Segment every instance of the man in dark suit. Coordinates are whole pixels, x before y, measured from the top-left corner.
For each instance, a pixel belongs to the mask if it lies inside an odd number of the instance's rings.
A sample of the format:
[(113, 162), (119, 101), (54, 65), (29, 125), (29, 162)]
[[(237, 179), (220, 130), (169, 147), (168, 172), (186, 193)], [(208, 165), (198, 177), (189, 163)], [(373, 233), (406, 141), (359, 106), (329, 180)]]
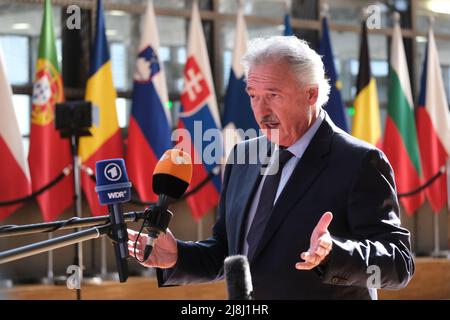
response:
[[(161, 268), (157, 272), (160, 285), (175, 285), (213, 281), (223, 278), (223, 261), (228, 255), (245, 254), (249, 257), (255, 299), (376, 299), (376, 288), (398, 289), (406, 286), (414, 273), (414, 263), (410, 248), (410, 233), (400, 226), (399, 209), (392, 169), (383, 153), (371, 145), (354, 138), (336, 127), (321, 106), (327, 101), (329, 86), (325, 77), (321, 59), (306, 43), (294, 37), (273, 37), (266, 39), (257, 39), (252, 42), (244, 59), (247, 78), (247, 87), (255, 117), (264, 133), (261, 137), (236, 145), (225, 168), (218, 216), (211, 238), (203, 241), (189, 242), (176, 240), (170, 232), (159, 238), (149, 259), (143, 265)], [(146, 239), (142, 236), (138, 241), (137, 255), (142, 261), (142, 252)], [(268, 146), (269, 154), (259, 160), (260, 149)], [(136, 232), (129, 230), (130, 242), (137, 241)], [(130, 254), (134, 255), (133, 245), (130, 243)]]

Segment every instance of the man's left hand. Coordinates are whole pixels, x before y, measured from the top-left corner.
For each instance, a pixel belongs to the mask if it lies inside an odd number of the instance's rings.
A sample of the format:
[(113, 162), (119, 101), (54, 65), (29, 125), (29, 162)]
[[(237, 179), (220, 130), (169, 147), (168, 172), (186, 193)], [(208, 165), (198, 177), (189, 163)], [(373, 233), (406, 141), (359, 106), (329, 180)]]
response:
[(295, 268), (301, 270), (310, 270), (322, 263), (328, 255), (332, 248), (332, 241), (331, 236), (328, 230), (329, 225), (333, 218), (332, 212), (325, 212), (314, 229), (311, 236), (310, 241), (310, 247), (307, 252), (304, 252), (299, 256), (305, 261), (296, 263)]

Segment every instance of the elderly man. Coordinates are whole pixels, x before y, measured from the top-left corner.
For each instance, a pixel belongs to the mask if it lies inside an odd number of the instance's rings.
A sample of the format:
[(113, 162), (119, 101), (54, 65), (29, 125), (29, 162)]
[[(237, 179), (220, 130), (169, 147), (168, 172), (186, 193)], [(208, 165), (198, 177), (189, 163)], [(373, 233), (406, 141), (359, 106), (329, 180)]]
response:
[[(252, 41), (243, 60), (246, 71), (247, 87), (255, 117), (264, 133), (261, 137), (243, 142), (236, 147), (225, 169), (218, 216), (211, 238), (203, 241), (189, 242), (176, 240), (170, 232), (158, 239), (152, 254), (144, 265), (158, 268), (158, 278), (160, 285), (196, 283), (217, 280), (223, 278), (223, 261), (227, 255), (244, 254), (249, 258), (255, 299), (377, 299), (376, 288), (396, 289), (406, 286), (414, 273), (414, 263), (410, 249), (410, 233), (400, 226), (398, 202), (392, 169), (383, 153), (374, 147), (347, 134), (336, 127), (322, 107), (328, 100), (329, 87), (321, 59), (305, 42), (294, 37), (273, 37)], [(270, 145), (271, 158), (268, 169), (276, 165), (278, 169), (269, 174), (261, 174), (264, 161), (253, 163), (235, 163), (236, 154), (243, 153), (245, 159), (252, 157), (251, 152), (256, 145)], [(138, 253), (140, 260), (146, 240), (142, 235), (138, 241)], [(129, 230), (130, 241), (136, 241), (136, 233)], [(130, 255), (135, 254), (130, 244)]]

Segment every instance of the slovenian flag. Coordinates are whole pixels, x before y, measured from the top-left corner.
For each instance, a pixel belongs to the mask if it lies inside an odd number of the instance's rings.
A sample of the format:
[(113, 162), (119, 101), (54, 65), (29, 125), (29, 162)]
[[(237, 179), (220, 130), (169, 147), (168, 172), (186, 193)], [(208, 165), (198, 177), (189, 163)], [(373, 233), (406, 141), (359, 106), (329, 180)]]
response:
[(155, 165), (166, 150), (171, 149), (171, 122), (170, 111), (167, 107), (168, 97), (165, 75), (162, 64), (158, 57), (159, 39), (156, 24), (153, 2), (149, 0), (142, 30), (141, 40), (135, 66), (133, 94), (131, 114), (129, 127), (127, 165), (128, 174), (142, 201), (155, 201), (158, 197), (153, 193), (152, 184), (152, 176)]
[[(0, 46), (0, 144), (0, 177), (3, 181), (0, 185), (0, 202), (12, 200), (26, 196), (31, 193), (31, 182), (29, 169), (24, 150), (22, 138), (19, 129), (19, 124), (14, 109), (12, 98), (12, 90), (7, 80), (2, 51)], [(0, 221), (8, 216), (20, 207), (21, 204), (6, 206), (0, 206)]]
[[(116, 100), (117, 94), (113, 83), (111, 63), (105, 31), (105, 27), (102, 1), (98, 0), (97, 6), (96, 29), (95, 39), (93, 47), (91, 51), (90, 76), (87, 82), (86, 95), (85, 99), (92, 102), (93, 114), (98, 116), (93, 118), (93, 126), (89, 129), (93, 136), (80, 138), (79, 155), (83, 165), (93, 169), (97, 161), (106, 159), (123, 157), (123, 149), (121, 131), (118, 122), (116, 110)], [(82, 185), (91, 210), (92, 214), (96, 216), (104, 214), (108, 211), (107, 207), (99, 204), (97, 193), (95, 191), (95, 184), (87, 174), (82, 174)]]
[(218, 203), (221, 186), (220, 173), (220, 162), (222, 158), (221, 146), (215, 149), (215, 158), (220, 161), (210, 161), (206, 156), (210, 155), (208, 145), (216, 141), (211, 142), (203, 141), (203, 134), (208, 130), (212, 133), (217, 133), (221, 126), (209, 60), (206, 44), (200, 18), (197, 1), (193, 2), (188, 43), (188, 55), (184, 71), (184, 88), (181, 97), (181, 107), (179, 128), (187, 129), (190, 135), (191, 143), (191, 150), (183, 150), (191, 153), (193, 160), (193, 176), (188, 191), (202, 183), (210, 176), (212, 178), (204, 186), (187, 198), (188, 203), (196, 220), (198, 220)]
[[(429, 181), (445, 164), (450, 154), (450, 117), (441, 71), (436, 45), (432, 28), (430, 27), (428, 35), (428, 43), (426, 52), (421, 80), (421, 89), (418, 104), (416, 111), (416, 120), (420, 153), (422, 162), (423, 177), (425, 181)], [(429, 186), (426, 188), (425, 193), (434, 212), (438, 213), (445, 207), (447, 199), (447, 186), (445, 173), (443, 174)]]

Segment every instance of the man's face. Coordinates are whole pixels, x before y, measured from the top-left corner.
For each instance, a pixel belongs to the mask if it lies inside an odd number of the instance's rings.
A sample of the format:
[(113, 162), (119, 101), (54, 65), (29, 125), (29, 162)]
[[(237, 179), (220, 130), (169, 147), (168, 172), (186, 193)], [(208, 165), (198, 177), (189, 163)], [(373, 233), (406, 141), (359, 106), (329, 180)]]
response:
[(287, 63), (283, 62), (279, 63), (273, 63), (259, 64), (251, 67), (248, 74), (247, 83), (247, 91), (250, 97), (252, 107), (255, 118), (262, 130), (269, 140), (280, 145), (288, 147), (297, 141), (306, 131), (310, 124), (312, 113), (312, 109), (311, 105), (315, 104), (314, 94), (317, 97), (317, 88), (300, 85)]

